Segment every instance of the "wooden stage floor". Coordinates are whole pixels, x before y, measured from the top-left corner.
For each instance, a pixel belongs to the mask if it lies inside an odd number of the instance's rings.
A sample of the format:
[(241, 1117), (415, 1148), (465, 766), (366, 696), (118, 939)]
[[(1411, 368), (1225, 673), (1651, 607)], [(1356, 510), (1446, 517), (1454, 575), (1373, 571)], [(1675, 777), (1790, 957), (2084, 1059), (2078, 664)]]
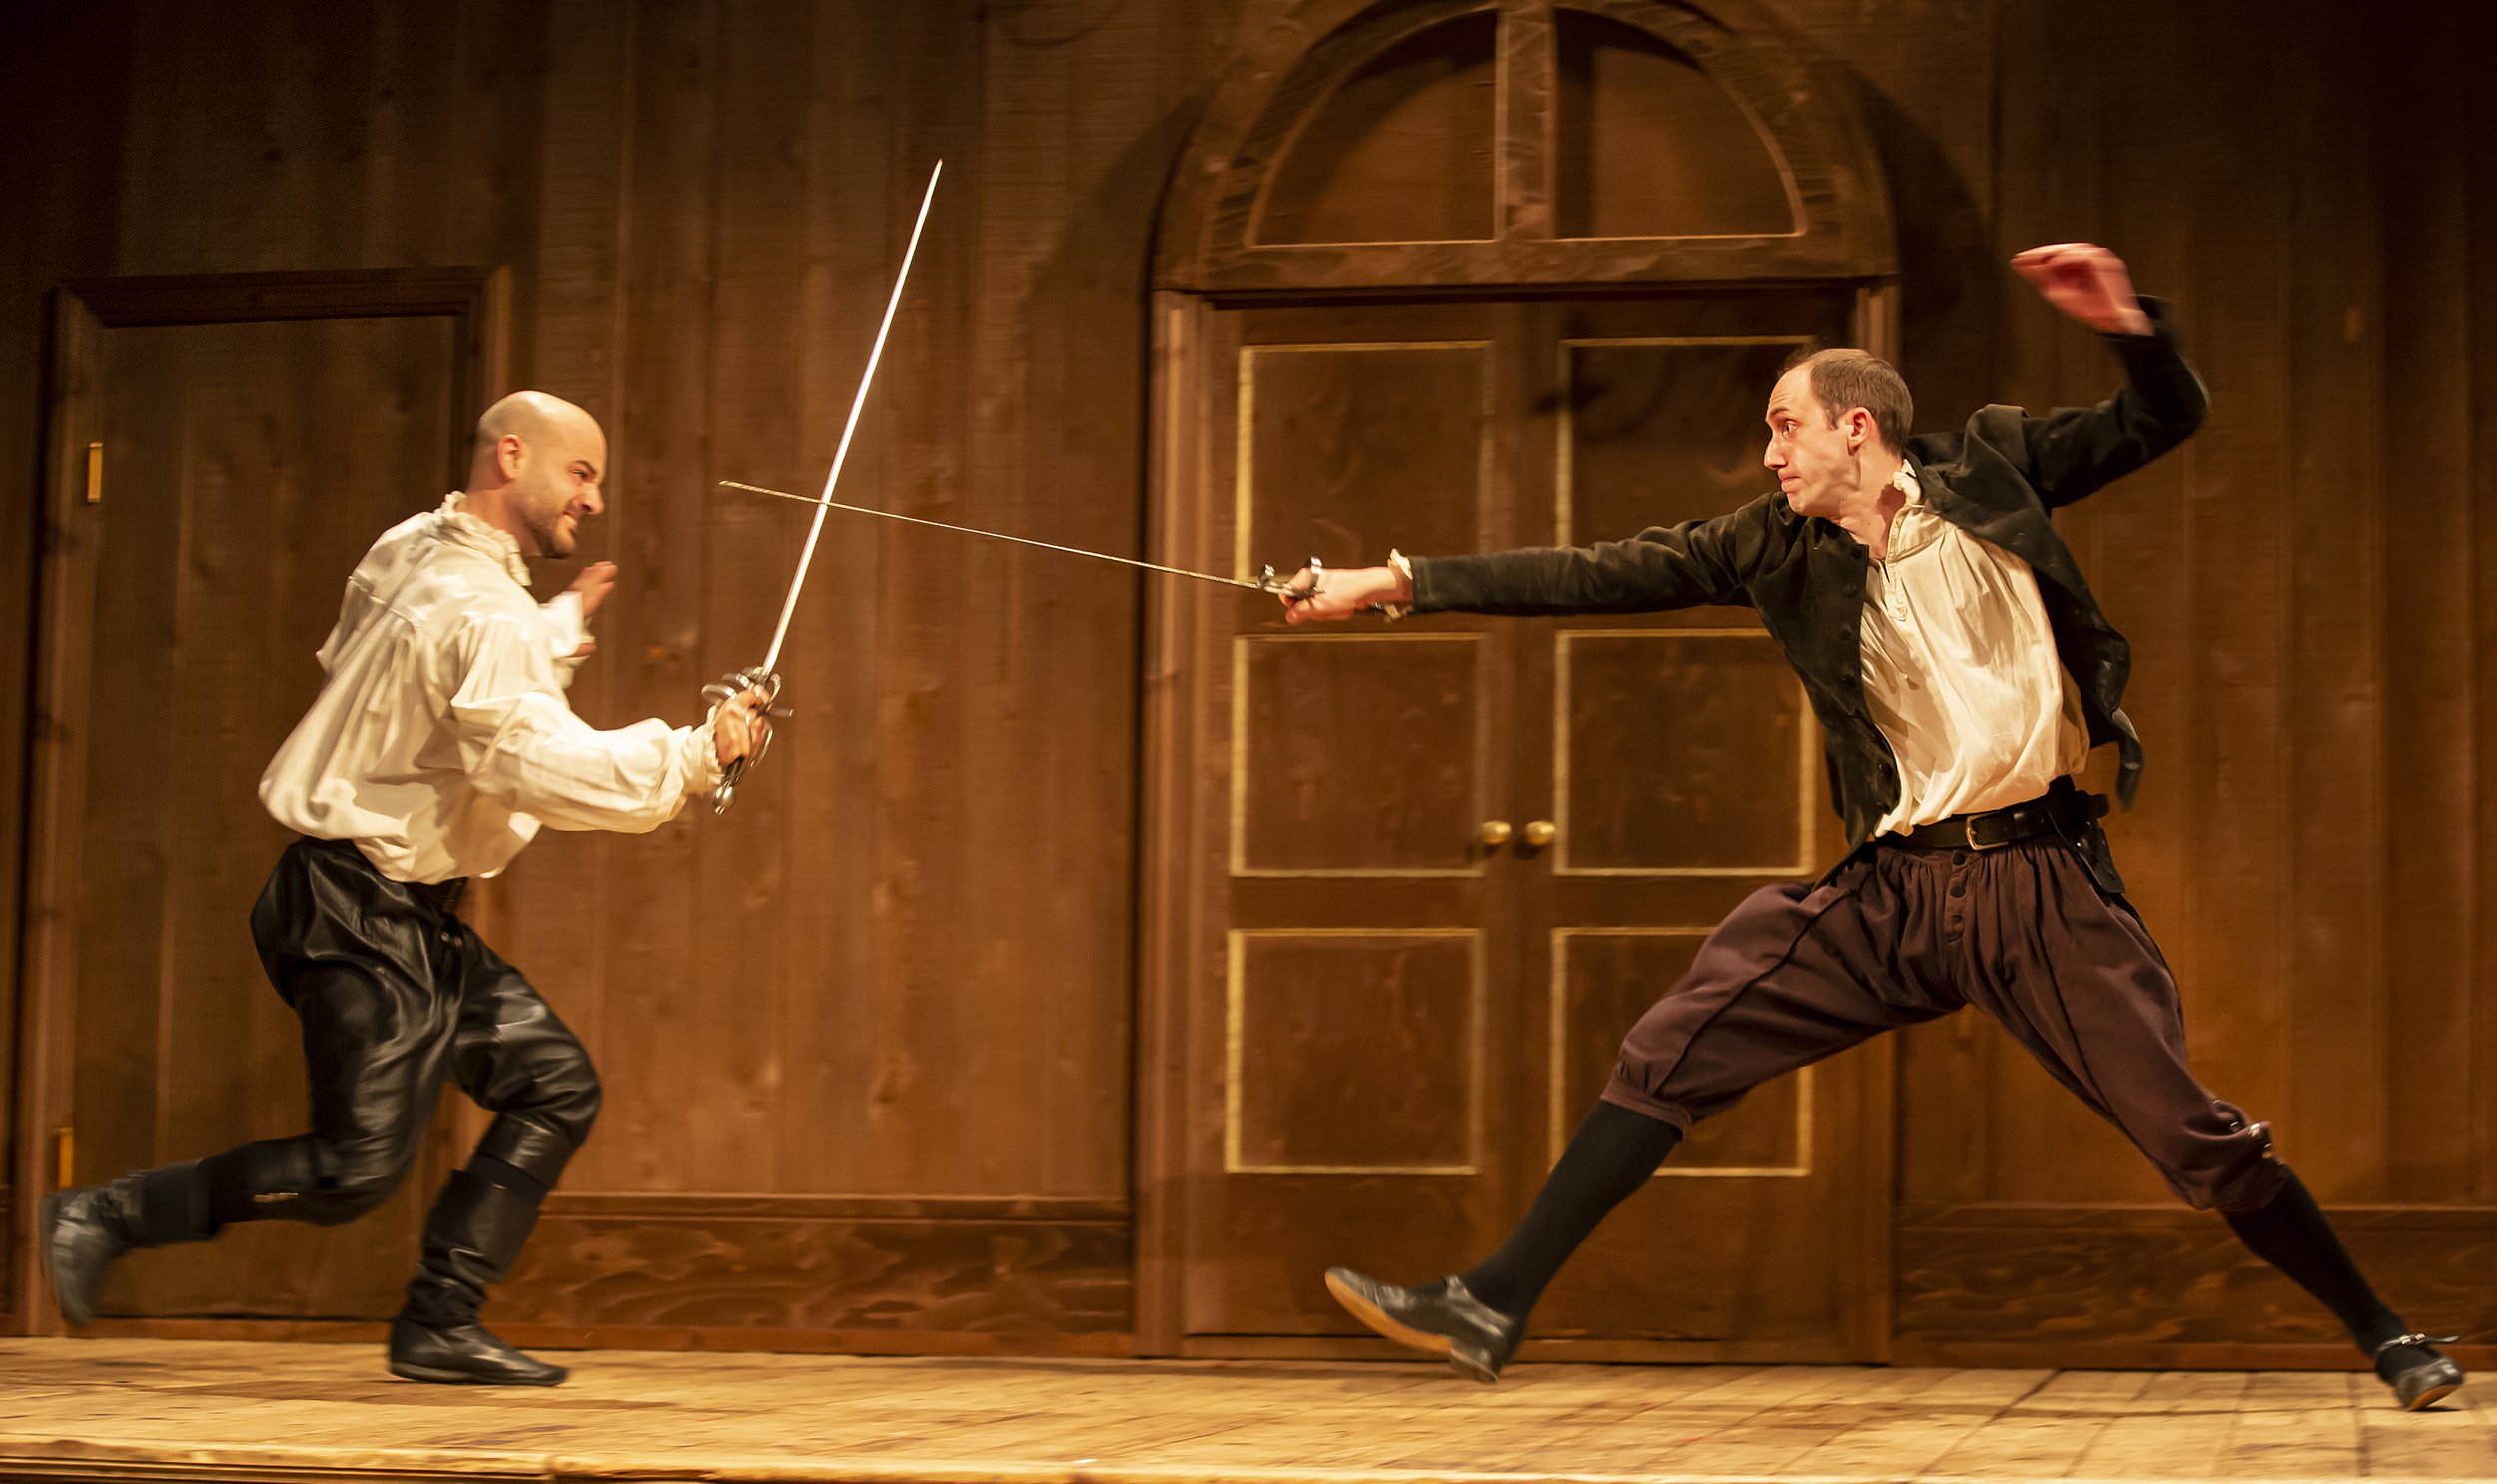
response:
[(1364, 1484), (1368, 1481), (1871, 1481), (2497, 1480), (2497, 1414), (2468, 1386), (2441, 1410), (2404, 1416), (2370, 1378), (2347, 1374), (1998, 1371), (1833, 1368), (1521, 1366), (1497, 1388), (1477, 1388), (1434, 1364), (1040, 1361), (619, 1352), (577, 1353), (574, 1381), (548, 1393), (396, 1383), (382, 1371), (376, 1347), (116, 1340), (0, 1340), (0, 1477), (60, 1480), (533, 1480), (890, 1481), (894, 1484)]

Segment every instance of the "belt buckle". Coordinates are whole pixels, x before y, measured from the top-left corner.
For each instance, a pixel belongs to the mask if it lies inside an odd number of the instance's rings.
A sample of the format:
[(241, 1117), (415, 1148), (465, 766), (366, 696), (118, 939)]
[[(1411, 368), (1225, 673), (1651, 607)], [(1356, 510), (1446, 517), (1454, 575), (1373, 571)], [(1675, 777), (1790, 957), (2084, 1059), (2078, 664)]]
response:
[[(1981, 852), (2008, 847), (2016, 838), (2009, 832), (2013, 824), (2011, 817), (2016, 811), (2006, 810), (1973, 817), (1967, 823), (1968, 848), (1974, 852)], [(2002, 837), (1989, 842), (1980, 839), (1980, 824), (1989, 819), (2002, 821), (2008, 832)]]

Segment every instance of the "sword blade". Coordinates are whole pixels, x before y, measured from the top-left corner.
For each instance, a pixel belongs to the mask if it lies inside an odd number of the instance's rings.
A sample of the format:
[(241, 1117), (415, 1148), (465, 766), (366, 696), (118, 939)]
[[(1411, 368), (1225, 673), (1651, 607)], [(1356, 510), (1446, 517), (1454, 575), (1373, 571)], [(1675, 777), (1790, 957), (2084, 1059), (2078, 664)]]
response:
[(858, 386), (824, 488), (824, 500), (810, 528), (761, 670), (775, 673), (796, 606), (807, 577), (833, 493), (841, 473), (901, 299), (942, 172), (941, 159), (932, 173), (865, 370)]
[(818, 506), (818, 521), (826, 510), (837, 510), (1000, 541), (1101, 561), (1157, 573), (1267, 593), (1289, 591), (1278, 584), (1209, 574), (967, 526), (906, 515), (722, 479), (722, 486)]

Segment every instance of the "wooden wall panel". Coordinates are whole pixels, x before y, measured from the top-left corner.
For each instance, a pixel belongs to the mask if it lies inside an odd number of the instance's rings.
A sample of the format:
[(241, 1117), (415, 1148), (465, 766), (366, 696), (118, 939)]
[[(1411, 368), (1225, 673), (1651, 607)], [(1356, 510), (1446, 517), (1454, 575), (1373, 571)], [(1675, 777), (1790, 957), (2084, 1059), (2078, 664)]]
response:
[(863, 1351), (1120, 1353), (1128, 1328), (1129, 1225), (1124, 1203), (1065, 1199), (905, 1199), (642, 1196), (557, 1193), (496, 1314), (500, 1329), (521, 1343), (665, 1346), (792, 1344)]
[[(2286, 471), (2278, 491), (2291, 558), (2285, 577), (2289, 836), (2283, 860), (2282, 931), (2288, 957), (2281, 993), (2283, 1062), (2295, 1071), (2280, 1116), (2294, 1120), (2282, 1147), (2321, 1201), (2452, 1199), (2443, 1192), (2389, 1183), (2386, 1156), (2395, 1141), (2385, 1115), (2395, 1066), (2388, 1037), (2384, 926), (2388, 851), (2351, 849), (2349, 822), (2384, 820), (2389, 795), (2412, 785), (2386, 772), (2386, 527), (2407, 517), (2386, 499), (2395, 482), (2374, 454), (2382, 408), (2380, 254), (2371, 237), (2383, 205), (2370, 170), (2368, 131), (2350, 128), (2346, 111), (2307, 102), (2284, 120), (2288, 301), (2284, 324)], [(2341, 7), (2327, 7), (2292, 32), (2283, 74), (2293, 79), (2329, 72), (2339, 57), (2363, 53), (2369, 22)]]
[(0, 235), (0, 1326), (20, 1313), (17, 1171), (31, 1167), (29, 1141), (48, 1141), (50, 1129), (19, 1127), (14, 1072), (20, 1061), (19, 1008), (26, 785), (34, 717), (31, 706), (41, 442), (47, 410), (50, 289), (63, 277), (108, 258), (113, 249), (126, 120), (128, 61), (135, 41), (128, 16), (109, 6), (53, 8), (19, 27), (9, 48), (0, 48), (0, 125), (14, 144), (0, 153), (0, 202), (8, 202), (12, 226)]
[[(2470, 743), (2486, 705), (2469, 682), (2478, 654), (2471, 497), (2435, 498), (2407, 477), (2393, 480), (2405, 517), (2387, 522), (2383, 552), (2385, 580), (2386, 769), (2405, 786), (2388, 791), (2385, 816), (2387, 1036), (2402, 1077), (2387, 1080), (2387, 1125), (2402, 1130), (2383, 1160), (2388, 1187), (2489, 1199), (2487, 1130), (2474, 1126), (2470, 1087), (2491, 1065), (2474, 1059), (2473, 1033), (2489, 1013), (2461, 991), (2480, 979), (2478, 760)], [(2406, 144), (2424, 130), (2464, 126), (2465, 111), (2455, 90), (2413, 85), (2378, 89), (2384, 111), (2377, 155), (2382, 183), (2384, 425), (2372, 451), (2388, 470), (2423, 473), (2420, 436), (2432, 408), (2468, 404), (2471, 363), (2472, 245), (2467, 199), (2446, 170)], [(2422, 38), (2396, 46), (2386, 70), (2434, 79), (2441, 68), (2434, 45)], [(2440, 440), (2436, 484), (2464, 491), (2475, 473), (2467, 447)]]
[[(2215, 71), (2197, 63), (2215, 39), (2190, 9), (2128, 3), (2080, 14), (1997, 6), (1994, 257), (2041, 240), (2102, 240), (2126, 256), (2142, 289), (2172, 296), (2215, 405), (2210, 425), (2179, 453), (2059, 519), (2111, 616), (2137, 647), (2129, 707), (2150, 748), (2140, 807), (2110, 823), (2132, 894), (2180, 975), (2195, 1065), (2213, 1089), (2276, 1124), (2282, 1150), (2330, 1208), (2347, 1208), (2363, 1262), (2418, 1320), (2482, 1337), (2497, 1327), (2497, 1307), (2466, 1281), (2419, 1285), (2458, 1245), (2475, 1248), (2497, 1224), (2481, 1181), (2489, 1130), (2467, 1088), (2485, 1080), (2489, 984), (2480, 964), (2487, 676), (2471, 619), (2489, 572), (2469, 484), (2481, 468), (2465, 437), (2441, 460), (2457, 497), (2423, 502), (2403, 493), (2419, 447), (2393, 428), (2418, 399), (2446, 406), (2486, 352), (2466, 327), (2475, 304), (2466, 189), (2450, 170), (2416, 170), (2412, 141), (2462, 124), (2427, 77), (2449, 62), (2379, 53), (2354, 18), (2318, 4), (2258, 39), (2252, 65)], [(1993, 1028), (1962, 1021), (1912, 1035), (1901, 1091), (1905, 1134), (1897, 1357), (2341, 1362), (2350, 1358), (2315, 1310), (2200, 1216), (2178, 1211), (2132, 1150), (2030, 1068)], [(2004, 284), (2005, 396), (2035, 407), (2096, 399), (2114, 379), (2105, 354), (1983, 263)], [(1944, 426), (1959, 410), (1927, 404), (1921, 422)], [(1923, 306), (1905, 301), (1912, 345)]]

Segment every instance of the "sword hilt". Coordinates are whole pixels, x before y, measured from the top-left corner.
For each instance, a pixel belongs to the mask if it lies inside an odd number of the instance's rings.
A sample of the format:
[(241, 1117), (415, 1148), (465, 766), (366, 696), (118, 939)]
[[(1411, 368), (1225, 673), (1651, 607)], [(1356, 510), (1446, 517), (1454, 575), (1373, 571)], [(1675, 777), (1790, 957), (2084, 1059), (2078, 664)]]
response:
[[(764, 718), (783, 717), (791, 713), (774, 707), (782, 688), (781, 676), (757, 666), (725, 675), (722, 680), (705, 686), (700, 695), (715, 709), (749, 690), (761, 690), (764, 694), (764, 704), (760, 713)], [(772, 733), (766, 728), (760, 746), (752, 753), (728, 763), (712, 796), (715, 816), (726, 814), (734, 804), (739, 784), (749, 763), (760, 760), (768, 751)]]
[(1306, 560), (1305, 566), (1311, 575), (1307, 588), (1292, 587), (1278, 579), (1272, 567), (1268, 565), (1262, 569), (1257, 585), (1262, 589), (1277, 594), (1290, 603), (1305, 602), (1315, 597), (1321, 589), (1326, 573), (1321, 560), (1313, 555)]

